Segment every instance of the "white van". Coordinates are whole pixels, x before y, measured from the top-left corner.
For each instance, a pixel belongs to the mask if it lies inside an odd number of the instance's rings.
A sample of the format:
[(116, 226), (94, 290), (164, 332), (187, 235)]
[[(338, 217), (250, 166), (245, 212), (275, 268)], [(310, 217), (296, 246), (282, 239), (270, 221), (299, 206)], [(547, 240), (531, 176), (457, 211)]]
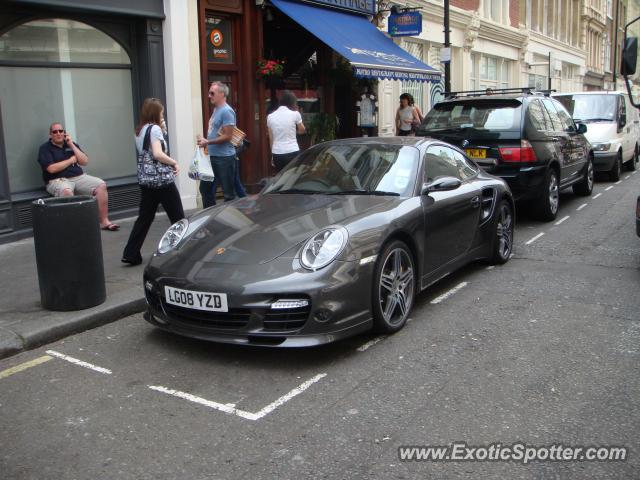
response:
[(619, 180), (623, 164), (631, 170), (635, 170), (638, 166), (640, 147), (640, 123), (638, 111), (630, 102), (626, 92), (614, 91), (585, 91), (581, 92), (556, 94), (552, 96), (562, 103), (575, 120), (587, 125), (587, 131), (584, 135), (592, 145), (594, 152), (594, 170), (599, 171), (604, 171), (609, 173), (611, 180), (615, 181)]

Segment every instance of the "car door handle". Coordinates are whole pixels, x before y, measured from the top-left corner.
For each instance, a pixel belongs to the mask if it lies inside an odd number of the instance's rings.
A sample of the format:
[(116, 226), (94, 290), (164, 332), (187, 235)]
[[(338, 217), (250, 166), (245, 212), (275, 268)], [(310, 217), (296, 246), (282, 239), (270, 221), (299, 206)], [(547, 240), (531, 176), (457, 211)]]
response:
[(472, 198), (470, 202), (472, 207), (475, 208), (479, 207), (480, 203), (480, 199), (479, 196), (476, 196)]

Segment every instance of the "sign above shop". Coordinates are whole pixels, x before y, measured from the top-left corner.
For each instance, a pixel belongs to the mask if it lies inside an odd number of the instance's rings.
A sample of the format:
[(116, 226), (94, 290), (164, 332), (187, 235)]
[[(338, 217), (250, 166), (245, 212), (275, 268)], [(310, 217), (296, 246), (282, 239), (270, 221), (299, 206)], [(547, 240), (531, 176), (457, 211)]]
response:
[(422, 31), (422, 16), (420, 12), (412, 11), (408, 11), (397, 14), (391, 14), (388, 19), (388, 33), (392, 36), (410, 36), (419, 35)]
[(367, 15), (375, 15), (376, 11), (375, 0), (297, 0), (301, 3), (308, 3), (349, 11), (355, 13)]
[(207, 61), (211, 63), (221, 63), (228, 64), (233, 63), (232, 38), (231, 31), (231, 24), (229, 19), (209, 16), (205, 19), (206, 29), (206, 41)]

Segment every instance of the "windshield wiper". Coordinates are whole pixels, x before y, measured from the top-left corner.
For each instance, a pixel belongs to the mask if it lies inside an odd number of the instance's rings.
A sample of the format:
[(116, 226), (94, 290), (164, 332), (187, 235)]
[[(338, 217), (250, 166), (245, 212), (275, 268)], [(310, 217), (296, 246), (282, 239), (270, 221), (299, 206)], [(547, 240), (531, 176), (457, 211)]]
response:
[(400, 193), (394, 192), (375, 190), (355, 189), (353, 190), (347, 190), (336, 192), (327, 193), (330, 195), (366, 195), (387, 196), (400, 196)]
[(273, 191), (266, 192), (270, 194), (272, 193), (279, 194), (318, 194), (327, 193), (321, 191), (305, 189), (300, 189), (293, 188), (289, 189)]

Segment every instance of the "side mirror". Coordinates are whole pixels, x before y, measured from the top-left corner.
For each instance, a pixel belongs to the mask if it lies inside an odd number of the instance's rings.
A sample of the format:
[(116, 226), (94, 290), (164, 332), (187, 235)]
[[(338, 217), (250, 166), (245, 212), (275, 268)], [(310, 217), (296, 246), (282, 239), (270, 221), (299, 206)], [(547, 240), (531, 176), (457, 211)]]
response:
[(587, 132), (587, 125), (583, 123), (577, 123), (577, 131), (579, 134), (583, 134)]
[(441, 176), (430, 182), (424, 183), (421, 191), (422, 195), (428, 194), (432, 192), (447, 191), (455, 190), (460, 187), (462, 183), (460, 179), (450, 176)]
[(619, 124), (619, 128), (623, 128), (627, 123), (626, 116), (626, 114), (622, 114), (619, 119), (618, 126)]
[(621, 65), (621, 74), (624, 76), (628, 76), (633, 75), (636, 71), (637, 58), (638, 48), (638, 37), (629, 37), (625, 38), (623, 47)]

